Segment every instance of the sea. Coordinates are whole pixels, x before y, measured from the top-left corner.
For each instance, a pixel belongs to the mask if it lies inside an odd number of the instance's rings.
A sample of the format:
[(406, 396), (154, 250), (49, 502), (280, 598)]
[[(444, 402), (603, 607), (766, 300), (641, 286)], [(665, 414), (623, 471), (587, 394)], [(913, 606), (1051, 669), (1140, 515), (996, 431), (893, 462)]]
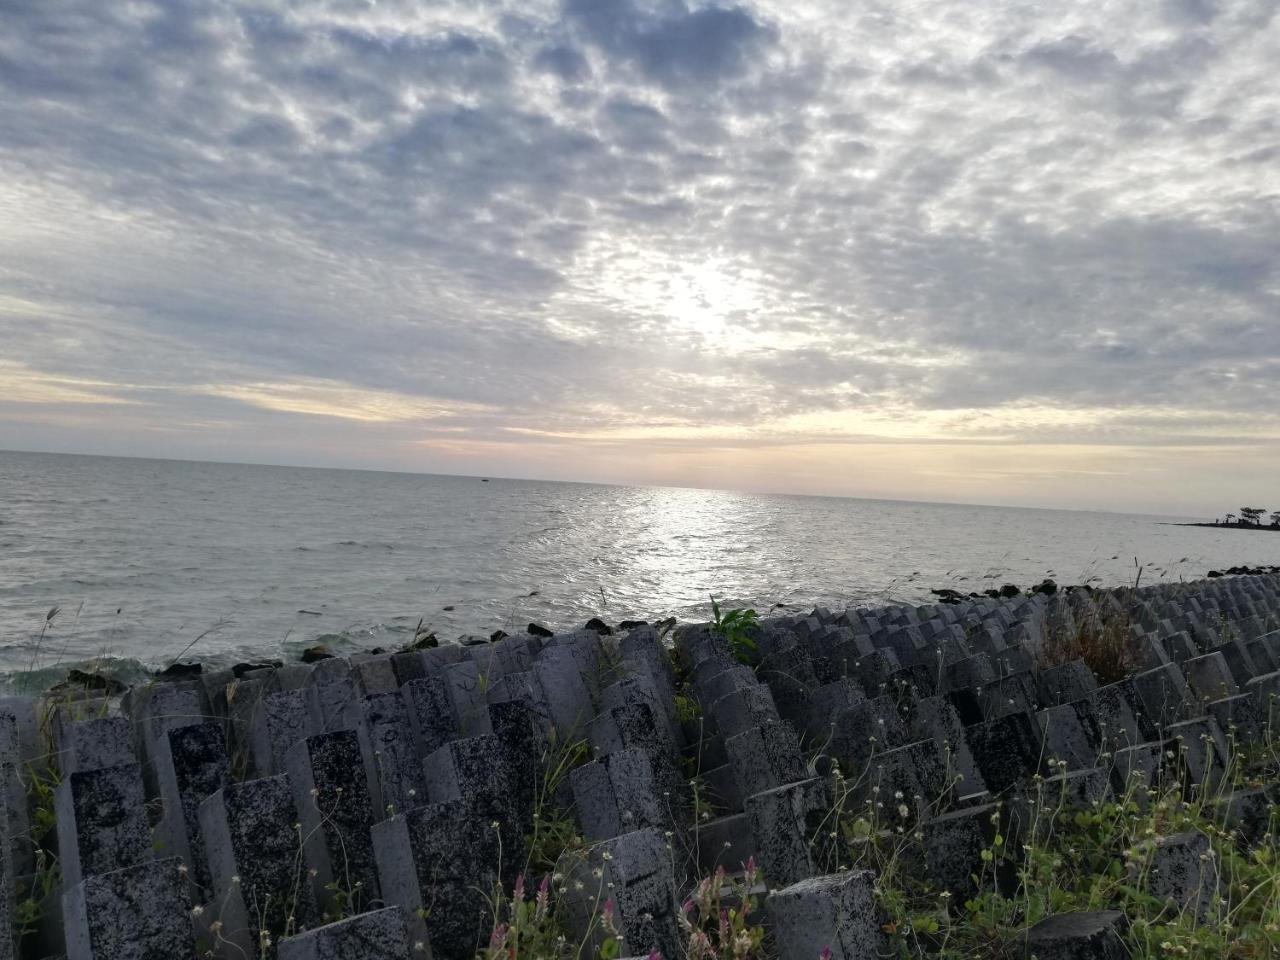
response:
[(1201, 578), (1213, 567), (1280, 563), (1280, 536), (1175, 525), (1186, 518), (1107, 513), (399, 473), (49, 454), (0, 452), (0, 684), (16, 689), (44, 688), (64, 675), (69, 665), (104, 667), (130, 680), (179, 660), (218, 665), (269, 658), (289, 659), (320, 643), (339, 653), (400, 646), (427, 632), (446, 642), (539, 623), (554, 629), (578, 627), (593, 616), (606, 620), (708, 619), (712, 596), (727, 608), (751, 606), (762, 613), (932, 600), (935, 588), (978, 591), (1011, 583), (1026, 587), (1050, 577), (1061, 584), (1115, 585)]

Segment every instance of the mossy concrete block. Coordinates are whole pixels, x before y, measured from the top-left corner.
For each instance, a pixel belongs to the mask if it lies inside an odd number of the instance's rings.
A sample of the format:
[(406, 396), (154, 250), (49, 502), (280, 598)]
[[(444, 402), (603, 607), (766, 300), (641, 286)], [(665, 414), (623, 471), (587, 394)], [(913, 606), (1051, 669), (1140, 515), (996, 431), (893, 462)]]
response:
[(827, 751), (846, 771), (855, 772), (861, 770), (874, 754), (905, 745), (908, 741), (907, 731), (894, 701), (888, 695), (882, 695), (853, 705), (839, 714), (835, 721)]
[(538, 655), (533, 664), (533, 672), (543, 693), (543, 699), (548, 705), (556, 728), (563, 738), (580, 737), (595, 711), (590, 690), (584, 678), (578, 661), (566, 647), (549, 646)]
[(426, 757), (458, 735), (458, 722), (449, 693), (449, 686), (443, 678), (438, 676), (428, 676), (407, 682), (401, 689), (401, 695), (404, 700), (413, 736), (422, 755)]
[(408, 960), (413, 955), (409, 927), (403, 909), (393, 906), (347, 918), (282, 940), (278, 947), (278, 960)]
[(808, 776), (798, 739), (791, 725), (785, 721), (773, 721), (749, 728), (725, 739), (725, 748), (737, 787), (736, 794), (743, 798), (760, 792), (804, 779)]
[(1229, 828), (1238, 831), (1247, 842), (1256, 843), (1268, 832), (1280, 832), (1280, 787), (1273, 786), (1244, 789), (1232, 792), (1219, 799), (1217, 806), (1218, 813)]
[(1097, 764), (1097, 750), (1095, 743), (1099, 736), (1095, 723), (1091, 729), (1084, 724), (1092, 719), (1086, 713), (1084, 722), (1075, 704), (1068, 703), (1039, 711), (1036, 716), (1040, 729), (1046, 759), (1061, 761), (1067, 769), (1076, 770), (1089, 768)]
[(1128, 960), (1129, 954), (1121, 936), (1127, 925), (1122, 914), (1116, 911), (1062, 913), (1040, 920), (1027, 933), (1026, 954), (1036, 960)]
[(358, 699), (347, 707), (351, 727), (356, 731), (376, 819), (381, 819), (390, 812), (407, 809), (426, 801), (425, 782), (423, 778), (422, 763), (406, 703), (398, 689), (393, 692), (376, 693)]
[(602, 841), (645, 827), (655, 827), (664, 831), (672, 827), (671, 819), (661, 793), (649, 754), (640, 749), (628, 749), (611, 754), (571, 770), (570, 775), (576, 813), (584, 834), (588, 839)]
[(1259, 741), (1264, 736), (1265, 716), (1256, 699), (1247, 693), (1243, 693), (1210, 702), (1206, 707), (1206, 711), (1217, 723), (1220, 729), (1230, 737), (1234, 734), (1235, 742), (1241, 744)]
[(65, 885), (69, 890), (83, 879), (141, 863), (152, 856), (152, 839), (146, 816), (144, 793), (139, 763), (129, 763), (89, 771), (72, 773), (59, 784), (55, 792), (55, 813), (61, 865)]
[(582, 884), (582, 889), (571, 883), (567, 901), (569, 922), (580, 940), (598, 945), (601, 932), (599, 918), (610, 898), (614, 903), (614, 921), (623, 936), (627, 949), (660, 954), (664, 957), (682, 957), (684, 945), (677, 921), (678, 906), (671, 851), (659, 831), (650, 828), (630, 832), (596, 845), (588, 850), (584, 863), (568, 874)]
[[(14, 888), (14, 870), (12, 853), (12, 838), (9, 823), (9, 813), (4, 804), (0, 802), (0, 960), (13, 960), (15, 943), (13, 924)], [(5, 767), (0, 763), (0, 775), (6, 775)]]
[(263, 930), (272, 941), (313, 921), (317, 911), (302, 852), (302, 836), (288, 776), (281, 775), (231, 784), (211, 795), (200, 807), (199, 818), (222, 928), (220, 936), (228, 942), (231, 955), (257, 956), (268, 947), (259, 940)]
[(355, 732), (347, 730), (315, 735), (295, 744), (286, 756), (284, 765), (292, 790), (303, 834), (305, 859), (315, 881), (317, 892), (328, 891), (328, 899), (341, 895), (357, 905), (371, 903), (379, 898), (376, 867), (370, 836), (370, 826), (375, 818), (358, 736)]
[(832, 960), (863, 960), (881, 955), (886, 939), (881, 926), (881, 916), (874, 897), (875, 874), (868, 870), (857, 870), (803, 880), (770, 893), (765, 905), (774, 925), (780, 960), (813, 960), (829, 950)]
[(1114, 752), (1111, 759), (1111, 771), (1112, 789), (1117, 798), (1132, 794), (1140, 803), (1145, 802), (1147, 791), (1157, 787), (1160, 781), (1161, 773), (1165, 766), (1165, 745), (1161, 742), (1149, 742), (1121, 749)]
[(1182, 665), (1182, 670), (1192, 694), (1201, 701), (1212, 701), (1237, 694), (1239, 689), (1223, 654), (1218, 651), (1186, 660)]
[(294, 745), (322, 729), (321, 716), (317, 705), (307, 693), (298, 690), (267, 693), (253, 709), (251, 725), (251, 752), (254, 769), (258, 777), (269, 777), (284, 771), (285, 758)]
[(752, 727), (772, 722), (777, 722), (781, 719), (769, 688), (763, 684), (741, 688), (730, 692), (712, 702), (706, 710), (706, 715), (714, 722), (716, 731), (723, 737), (727, 739)]
[(493, 926), (487, 895), (495, 884), (502, 853), (497, 829), (473, 816), (460, 799), (418, 807), (374, 825), (371, 832), (383, 897), (386, 903), (403, 908), (410, 917), (421, 912), (428, 931), (432, 956), (441, 960), (471, 960)]
[(830, 796), (826, 782), (818, 778), (812, 778), (761, 793), (747, 798), (746, 805), (753, 841), (766, 880), (773, 886), (784, 886), (812, 876), (819, 872), (824, 859), (819, 845), (822, 829), (830, 811)]
[(68, 889), (64, 897), (64, 919), (68, 960), (194, 960), (196, 952), (188, 887), (180, 858), (169, 858), (138, 866), (126, 867), (86, 878)]
[(1146, 878), (1148, 892), (1155, 897), (1172, 903), (1177, 910), (1189, 910), (1198, 916), (1203, 916), (1219, 887), (1219, 874), (1208, 838), (1202, 833), (1192, 831), (1154, 839)]
[(451, 741), (430, 755), (424, 763), (424, 777), (429, 797), (435, 803), (460, 801), (471, 818), (486, 825), (496, 823), (501, 837), (505, 872), (516, 871), (524, 859), (524, 819), (516, 804), (516, 783), (503, 746), (496, 736), (489, 734)]
[(192, 877), (199, 886), (207, 888), (211, 884), (199, 814), (201, 804), (230, 782), (230, 764), (223, 727), (216, 722), (169, 729), (159, 740), (155, 770), (164, 812), (158, 832), (162, 850), (171, 855), (180, 857), (190, 868)]
[(965, 731), (968, 744), (980, 772), (989, 790), (1000, 792), (1028, 779), (1039, 771), (1042, 754), (1042, 743), (1039, 725), (1030, 713), (1020, 712), (970, 726)]
[(1041, 705), (1047, 708), (1082, 699), (1093, 693), (1098, 687), (1095, 677), (1083, 661), (1076, 660), (1047, 668), (1035, 676), (1035, 683), (1037, 696)]
[(927, 881), (936, 892), (949, 892), (959, 902), (977, 891), (972, 877), (982, 872), (982, 851), (991, 847), (997, 832), (999, 809), (996, 804), (983, 804), (939, 815), (921, 824), (922, 840), (918, 848), (923, 854), (922, 871), (919, 878)]
[(76, 772), (84, 772), (131, 763), (138, 759), (134, 749), (132, 728), (129, 720), (122, 716), (106, 716), (82, 719), (72, 719), (61, 709), (55, 713), (54, 729), (58, 766), (64, 776)]
[(1182, 770), (1189, 783), (1200, 788), (1200, 793), (1203, 797), (1217, 788), (1223, 781), (1226, 775), (1229, 754), (1227, 740), (1216, 721), (1209, 715), (1170, 725), (1166, 730), (1168, 746), (1176, 750)]
[(1190, 717), (1194, 698), (1184, 676), (1175, 664), (1165, 664), (1132, 676), (1129, 680), (1140, 699), (1149, 720), (1159, 729), (1165, 728), (1174, 723)]

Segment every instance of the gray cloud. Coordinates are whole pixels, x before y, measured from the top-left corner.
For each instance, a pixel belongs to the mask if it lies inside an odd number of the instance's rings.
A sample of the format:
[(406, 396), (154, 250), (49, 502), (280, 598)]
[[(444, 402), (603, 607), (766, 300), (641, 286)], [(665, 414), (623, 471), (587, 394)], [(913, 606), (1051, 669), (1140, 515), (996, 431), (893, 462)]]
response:
[[(1188, 1), (1044, 14), (1019, 5), (866, 5), (619, 0), (531, 4), (198, 3), (0, 3), (0, 335), (23, 376), (100, 383), (94, 390), (132, 403), (112, 413), (124, 448), (150, 425), (218, 421), (232, 444), (297, 414), (263, 407), (260, 393), (209, 394), (208, 384), (322, 383), (460, 405), (455, 417), (376, 428), (403, 445), (449, 428), (479, 442), (512, 437), (508, 429), (579, 432), (678, 426), (750, 431), (790, 417), (932, 422), (950, 411), (982, 410), (1014, 437), (1046, 435), (1011, 412), (1022, 407), (1081, 412), (1062, 438), (1209, 443), (1215, 416), (1270, 417), (1280, 348), (1280, 137), (1274, 4)], [(32, 415), (55, 428), (59, 404), (0, 403), (0, 436), (27, 437)], [(1148, 413), (1161, 406), (1182, 411), (1179, 429)]]

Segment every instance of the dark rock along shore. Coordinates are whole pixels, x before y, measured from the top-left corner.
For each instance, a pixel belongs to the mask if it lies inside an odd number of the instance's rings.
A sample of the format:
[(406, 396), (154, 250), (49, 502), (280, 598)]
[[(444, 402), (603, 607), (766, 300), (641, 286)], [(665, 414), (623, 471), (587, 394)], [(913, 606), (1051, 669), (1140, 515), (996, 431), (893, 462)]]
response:
[[(0, 699), (0, 960), (65, 955), (72, 960), (266, 955), (284, 958), (470, 958), (492, 923), (481, 891), (515, 878), (532, 822), (546, 744), (585, 738), (591, 754), (559, 787), (589, 845), (575, 869), (608, 883), (628, 953), (682, 956), (676, 911), (694, 878), (756, 858), (768, 890), (766, 915), (781, 960), (872, 956), (881, 939), (867, 871), (824, 873), (814, 833), (831, 808), (831, 760), (853, 780), (932, 801), (911, 813), (930, 839), (932, 869), (962, 885), (971, 867), (966, 839), (999, 798), (1013, 811), (1033, 776), (1093, 799), (1119, 789), (1133, 770), (1152, 775), (1172, 738), (1218, 743), (1229, 726), (1257, 736), (1280, 698), (1280, 576), (1240, 576), (1138, 589), (947, 599), (939, 605), (829, 611), (764, 619), (755, 631), (753, 666), (744, 666), (706, 625), (682, 626), (665, 637), (649, 625), (499, 637), (491, 642), (170, 677), (116, 696)], [(1102, 608), (1123, 609), (1136, 659), (1123, 677), (1098, 677), (1081, 661), (1053, 663), (1043, 657), (1051, 624), (1081, 620)], [(38, 867), (30, 776), (59, 776), (52, 808), (61, 870), (53, 909), (15, 952), (15, 904)], [(1117, 957), (1123, 917), (1102, 913), (1056, 916), (1030, 932), (1040, 957)], [(714, 816), (696, 817), (687, 772), (691, 760), (714, 796)], [(584, 895), (569, 914), (584, 936), (600, 905)], [(1276, 799), (1271, 786), (1230, 809), (1263, 810)], [(800, 739), (826, 744), (823, 762), (806, 762)], [(701, 707), (697, 723), (677, 706), (691, 700)]]

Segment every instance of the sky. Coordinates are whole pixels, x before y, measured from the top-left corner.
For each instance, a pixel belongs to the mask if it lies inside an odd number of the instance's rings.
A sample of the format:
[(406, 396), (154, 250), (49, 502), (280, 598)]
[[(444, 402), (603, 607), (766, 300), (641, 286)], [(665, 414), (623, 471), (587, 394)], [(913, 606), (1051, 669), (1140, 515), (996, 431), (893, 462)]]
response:
[(1088, 3), (579, 0), (237, 2), (0, 0), (0, 448), (1217, 515), (1280, 492), (1280, 24), (1276, 0), (1142, 0)]

